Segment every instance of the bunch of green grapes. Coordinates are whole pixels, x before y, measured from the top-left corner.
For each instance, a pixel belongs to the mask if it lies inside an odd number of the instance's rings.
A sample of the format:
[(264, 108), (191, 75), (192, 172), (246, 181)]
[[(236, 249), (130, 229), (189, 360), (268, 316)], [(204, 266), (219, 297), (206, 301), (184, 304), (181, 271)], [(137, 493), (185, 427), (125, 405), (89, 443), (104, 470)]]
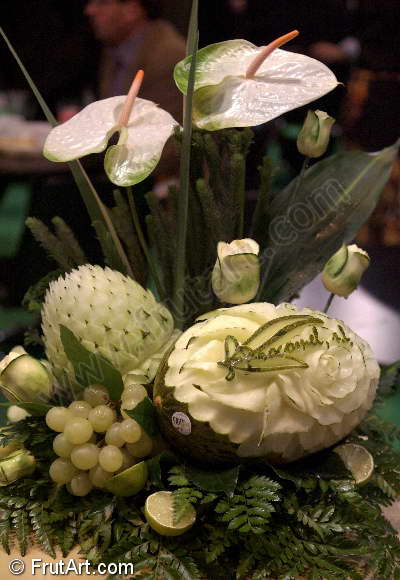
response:
[(133, 384), (125, 388), (122, 397), (122, 420), (118, 420), (117, 415), (111, 403), (106, 389), (100, 385), (93, 385), (83, 390), (83, 400), (76, 400), (67, 407), (52, 407), (46, 415), (46, 422), (49, 428), (58, 433), (53, 442), (53, 448), (58, 457), (51, 465), (49, 473), (52, 480), (60, 485), (66, 484), (68, 491), (75, 496), (85, 496), (94, 488), (104, 488), (108, 480), (116, 474), (130, 467), (151, 453), (153, 446), (152, 440), (142, 429), (138, 423), (127, 415), (124, 409), (131, 410), (148, 395), (143, 385)]

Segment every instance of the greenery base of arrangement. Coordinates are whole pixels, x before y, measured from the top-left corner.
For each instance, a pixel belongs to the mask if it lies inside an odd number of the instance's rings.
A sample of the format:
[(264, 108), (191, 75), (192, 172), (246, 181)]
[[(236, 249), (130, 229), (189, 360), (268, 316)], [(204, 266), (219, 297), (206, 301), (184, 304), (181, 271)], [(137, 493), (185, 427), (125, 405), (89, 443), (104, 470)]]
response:
[[(400, 493), (400, 452), (395, 450), (400, 443), (400, 430), (380, 419), (376, 412), (383, 398), (394, 393), (399, 365), (383, 368), (380, 393), (375, 407), (362, 423), (345, 441), (362, 445), (372, 454), (375, 470), (367, 482), (357, 485), (336, 454), (328, 450), (288, 465), (278, 467), (265, 464), (244, 465), (219, 472), (192, 467), (170, 451), (164, 451), (147, 461), (150, 476), (145, 490), (133, 498), (118, 498), (111, 494), (95, 491), (85, 498), (72, 497), (64, 487), (58, 487), (49, 479), (48, 465), (55, 457), (51, 445), (54, 434), (41, 418), (31, 417), (10, 426), (3, 432), (2, 445), (20, 441), (35, 456), (40, 474), (0, 488), (0, 543), (8, 554), (15, 543), (23, 556), (32, 544), (39, 545), (45, 553), (55, 558), (55, 550), (60, 549), (65, 558), (77, 544), (82, 556), (93, 563), (133, 563), (136, 577), (147, 579), (207, 579), (322, 578), (361, 579), (372, 573), (373, 578), (398, 579), (400, 568), (400, 544), (396, 531), (382, 514), (381, 506), (389, 506)], [(150, 491), (173, 490), (175, 512), (178, 517), (193, 503), (198, 513), (196, 525), (182, 538), (166, 538), (155, 533), (146, 522), (143, 512), (145, 498)]]

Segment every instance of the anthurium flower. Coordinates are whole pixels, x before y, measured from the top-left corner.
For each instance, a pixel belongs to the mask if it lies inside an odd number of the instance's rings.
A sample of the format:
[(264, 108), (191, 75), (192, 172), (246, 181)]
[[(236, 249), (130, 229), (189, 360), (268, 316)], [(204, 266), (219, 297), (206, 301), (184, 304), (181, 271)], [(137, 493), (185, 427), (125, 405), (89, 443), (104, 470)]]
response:
[(63, 162), (75, 160), (90, 154), (106, 151), (110, 139), (116, 132), (120, 133), (118, 144), (109, 147), (105, 157), (105, 170), (111, 182), (119, 186), (131, 186), (142, 181), (154, 170), (160, 159), (165, 143), (172, 134), (177, 123), (169, 113), (158, 107), (155, 103), (136, 97), (143, 78), (143, 71), (138, 71), (128, 96), (117, 96), (95, 102), (89, 105), (68, 121), (54, 128), (46, 140), (43, 153), (46, 158), (52, 161)]
[(328, 260), (323, 271), (323, 283), (327, 290), (333, 294), (347, 298), (358, 286), (365, 271), (370, 266), (370, 259), (368, 253), (354, 244), (353, 245), (343, 246)]
[[(197, 55), (195, 87), (193, 103), (193, 117), (197, 127), (211, 131), (231, 127), (255, 126), (266, 122), (317, 99), (334, 89), (338, 83), (334, 74), (322, 63), (305, 55), (287, 51), (278, 48), (298, 35), (298, 31), (294, 31), (263, 47), (258, 47), (245, 40), (234, 40), (213, 44), (200, 50)], [(186, 95), (187, 90), (191, 56), (177, 64), (175, 71), (175, 81), (179, 89)]]
[(231, 243), (219, 242), (217, 247), (218, 257), (212, 275), (212, 286), (214, 292), (221, 302), (225, 302), (231, 304), (243, 304), (253, 299), (256, 295), (259, 287), (260, 281), (259, 244), (251, 239), (242, 239), (240, 240), (235, 240)]

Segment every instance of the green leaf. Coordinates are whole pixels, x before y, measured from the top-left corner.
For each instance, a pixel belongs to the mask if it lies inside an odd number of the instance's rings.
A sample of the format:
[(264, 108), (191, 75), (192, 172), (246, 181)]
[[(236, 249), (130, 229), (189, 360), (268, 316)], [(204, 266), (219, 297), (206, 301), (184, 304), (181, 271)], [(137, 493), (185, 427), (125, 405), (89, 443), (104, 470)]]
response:
[(172, 452), (168, 451), (164, 451), (159, 454), (151, 458), (146, 461), (148, 469), (149, 475), (149, 480), (153, 486), (159, 489), (166, 489), (162, 479), (162, 468), (165, 463), (168, 467), (173, 464), (177, 463), (177, 458)]
[(196, 486), (204, 491), (211, 492), (224, 492), (228, 494), (233, 493), (237, 485), (240, 467), (238, 466), (232, 469), (220, 471), (212, 470), (213, 471), (199, 469), (195, 467), (186, 465), (185, 472), (190, 481)]
[(17, 406), (26, 410), (32, 415), (37, 416), (44, 416), (52, 407), (52, 405), (42, 404), (43, 403), (25, 402), (15, 402), (9, 401), (11, 402), (0, 402), (0, 406), (3, 407)]
[(66, 354), (74, 368), (76, 380), (83, 388), (95, 383), (103, 385), (108, 390), (110, 397), (113, 401), (119, 401), (124, 387), (122, 377), (119, 371), (114, 367), (110, 361), (100, 355), (90, 352), (80, 343), (72, 332), (64, 326), (60, 325), (60, 336)]
[(153, 439), (157, 437), (158, 431), (156, 417), (156, 412), (154, 406), (149, 397), (145, 397), (133, 410), (125, 410), (126, 414), (137, 422), (143, 429), (149, 437), (153, 438)]
[(268, 233), (265, 240), (258, 240), (269, 251), (266, 256), (267, 265), (256, 301), (265, 300), (276, 304), (291, 298), (323, 269), (326, 262), (342, 245), (351, 241), (372, 212), (390, 175), (393, 163), (397, 156), (399, 142), (375, 154), (360, 152), (342, 152), (317, 163), (307, 171), (299, 187), (297, 178), (293, 181), (281, 192), (276, 195), (269, 209), (270, 224)]

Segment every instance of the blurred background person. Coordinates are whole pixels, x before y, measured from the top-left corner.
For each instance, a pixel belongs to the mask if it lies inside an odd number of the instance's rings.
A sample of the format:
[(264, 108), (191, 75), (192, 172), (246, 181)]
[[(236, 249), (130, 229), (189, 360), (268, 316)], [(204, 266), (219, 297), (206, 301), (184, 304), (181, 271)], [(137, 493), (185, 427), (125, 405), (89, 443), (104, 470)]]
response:
[(97, 39), (102, 43), (103, 47), (99, 68), (98, 97), (103, 98), (127, 94), (137, 69), (142, 69), (146, 72), (139, 97), (153, 101), (172, 114), (176, 119), (180, 119), (182, 114), (182, 99), (173, 79), (173, 71), (176, 63), (185, 57), (185, 41), (172, 24), (160, 18), (161, 13), (160, 2), (156, 0), (89, 0), (85, 7), (85, 11)]

